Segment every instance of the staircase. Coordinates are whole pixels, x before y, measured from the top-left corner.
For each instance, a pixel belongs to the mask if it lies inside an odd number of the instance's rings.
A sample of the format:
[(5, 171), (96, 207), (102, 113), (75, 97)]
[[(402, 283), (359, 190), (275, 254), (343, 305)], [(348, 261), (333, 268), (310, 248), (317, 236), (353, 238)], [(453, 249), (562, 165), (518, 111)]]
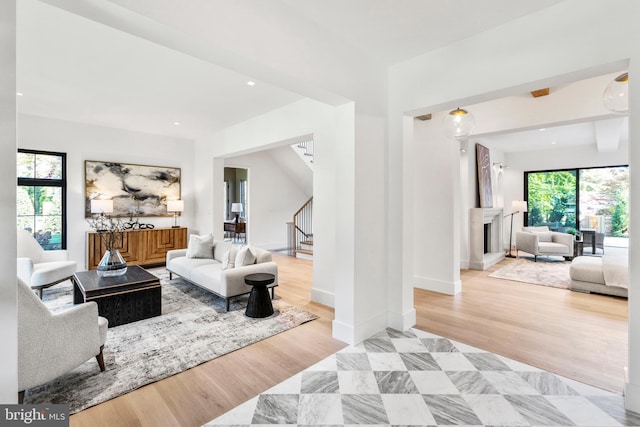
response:
[(314, 145), (314, 141), (311, 139), (305, 141), (299, 142), (291, 145), (291, 147), (312, 171), (313, 169)]
[(290, 255), (300, 258), (312, 259), (313, 253), (313, 223), (312, 219), (313, 207), (313, 196), (293, 215), (293, 221), (289, 225), (289, 241)]

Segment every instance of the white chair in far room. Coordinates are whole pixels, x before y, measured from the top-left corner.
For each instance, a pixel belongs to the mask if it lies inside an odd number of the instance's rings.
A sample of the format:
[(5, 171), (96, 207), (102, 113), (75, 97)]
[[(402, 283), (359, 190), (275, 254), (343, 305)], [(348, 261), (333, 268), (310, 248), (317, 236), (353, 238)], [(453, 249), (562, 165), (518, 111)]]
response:
[(44, 289), (71, 278), (76, 271), (77, 267), (77, 262), (69, 260), (68, 252), (65, 250), (55, 250), (45, 251), (28, 230), (18, 230), (17, 237), (17, 276), (37, 292), (38, 296), (42, 299), (42, 293)]

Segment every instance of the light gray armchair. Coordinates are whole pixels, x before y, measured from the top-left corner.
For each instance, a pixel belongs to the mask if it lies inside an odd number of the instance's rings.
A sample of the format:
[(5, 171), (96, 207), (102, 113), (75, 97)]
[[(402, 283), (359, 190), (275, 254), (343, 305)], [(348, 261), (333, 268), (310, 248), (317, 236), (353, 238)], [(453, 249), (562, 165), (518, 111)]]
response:
[(73, 369), (95, 356), (101, 371), (105, 370), (103, 355), (103, 349), (107, 334), (108, 320), (98, 315), (97, 303), (93, 302), (80, 304), (58, 314), (52, 314), (26, 283), (18, 278), (18, 377), (19, 403), (23, 402), (25, 390), (48, 382)]
[(540, 226), (536, 227), (523, 227), (521, 232), (516, 232), (516, 255), (520, 250), (534, 255), (534, 260), (537, 261), (537, 256), (562, 256), (568, 258), (572, 258), (574, 254), (574, 236), (570, 234), (550, 231), (547, 226)]
[(37, 291), (40, 298), (42, 298), (43, 289), (54, 285), (71, 278), (77, 269), (77, 265), (75, 261), (69, 261), (67, 250), (56, 250), (46, 251), (40, 246), (31, 233), (26, 230), (18, 230), (17, 239), (17, 273), (18, 277)]

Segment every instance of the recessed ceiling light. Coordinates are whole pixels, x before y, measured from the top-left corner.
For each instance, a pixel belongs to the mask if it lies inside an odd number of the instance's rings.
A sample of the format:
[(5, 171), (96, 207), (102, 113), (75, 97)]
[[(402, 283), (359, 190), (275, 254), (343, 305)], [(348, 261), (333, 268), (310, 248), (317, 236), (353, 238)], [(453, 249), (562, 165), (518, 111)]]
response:
[(248, 80), (247, 85), (252, 86), (254, 86), (256, 83), (253, 81), (249, 81)]
[(181, 124), (181, 122), (178, 122), (176, 121), (172, 124), (176, 125), (176, 126)]
[(541, 132), (546, 130), (546, 128), (542, 128), (538, 130), (541, 131)]
[(19, 96), (23, 96), (23, 93), (21, 92), (16, 92), (16, 95)]
[(551, 143), (552, 145), (556, 145), (558, 143), (556, 141), (552, 141)]

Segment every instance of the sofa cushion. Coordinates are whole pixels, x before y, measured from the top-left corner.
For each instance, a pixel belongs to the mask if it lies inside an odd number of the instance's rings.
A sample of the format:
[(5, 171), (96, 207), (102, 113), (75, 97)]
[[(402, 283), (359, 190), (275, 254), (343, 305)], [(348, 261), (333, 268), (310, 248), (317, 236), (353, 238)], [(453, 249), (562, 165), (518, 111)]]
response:
[(598, 257), (584, 256), (573, 258), (570, 268), (570, 276), (572, 280), (601, 284), (605, 284), (603, 269), (602, 258)]
[(201, 286), (223, 296), (227, 296), (225, 290), (221, 288), (221, 284), (222, 264), (217, 262), (213, 262), (194, 268), (191, 274), (191, 280)]
[(548, 232), (550, 231), (548, 227), (549, 226), (532, 226), (528, 227), (522, 227), (522, 231), (527, 232)]
[(254, 264), (256, 261), (256, 257), (255, 250), (251, 246), (247, 245), (240, 248), (237, 252), (234, 265), (236, 267), (244, 266)]
[(191, 275), (194, 269), (203, 265), (212, 264), (214, 263), (221, 264), (216, 261), (211, 259), (199, 258), (193, 258), (179, 257), (171, 260), (167, 266), (169, 270), (187, 279), (192, 280)]
[(213, 240), (213, 235), (210, 234), (202, 236), (191, 234), (189, 239), (186, 256), (188, 258), (200, 258), (213, 259), (213, 249), (214, 245)]
[(237, 252), (237, 248), (235, 245), (231, 245), (228, 250), (224, 253), (222, 260), (222, 269), (225, 270), (234, 268), (235, 264), (236, 256)]
[(214, 259), (222, 263), (224, 254), (229, 250), (232, 245), (232, 242), (228, 241), (221, 241), (217, 240), (213, 243), (215, 244), (214, 249)]
[(572, 255), (569, 251), (569, 247), (563, 244), (551, 242), (539, 242), (538, 249), (539, 254), (547, 254)]
[(537, 235), (538, 237), (538, 241), (541, 242), (551, 242), (553, 241), (552, 236), (553, 238), (552, 232), (540, 232), (534, 231), (533, 233)]

